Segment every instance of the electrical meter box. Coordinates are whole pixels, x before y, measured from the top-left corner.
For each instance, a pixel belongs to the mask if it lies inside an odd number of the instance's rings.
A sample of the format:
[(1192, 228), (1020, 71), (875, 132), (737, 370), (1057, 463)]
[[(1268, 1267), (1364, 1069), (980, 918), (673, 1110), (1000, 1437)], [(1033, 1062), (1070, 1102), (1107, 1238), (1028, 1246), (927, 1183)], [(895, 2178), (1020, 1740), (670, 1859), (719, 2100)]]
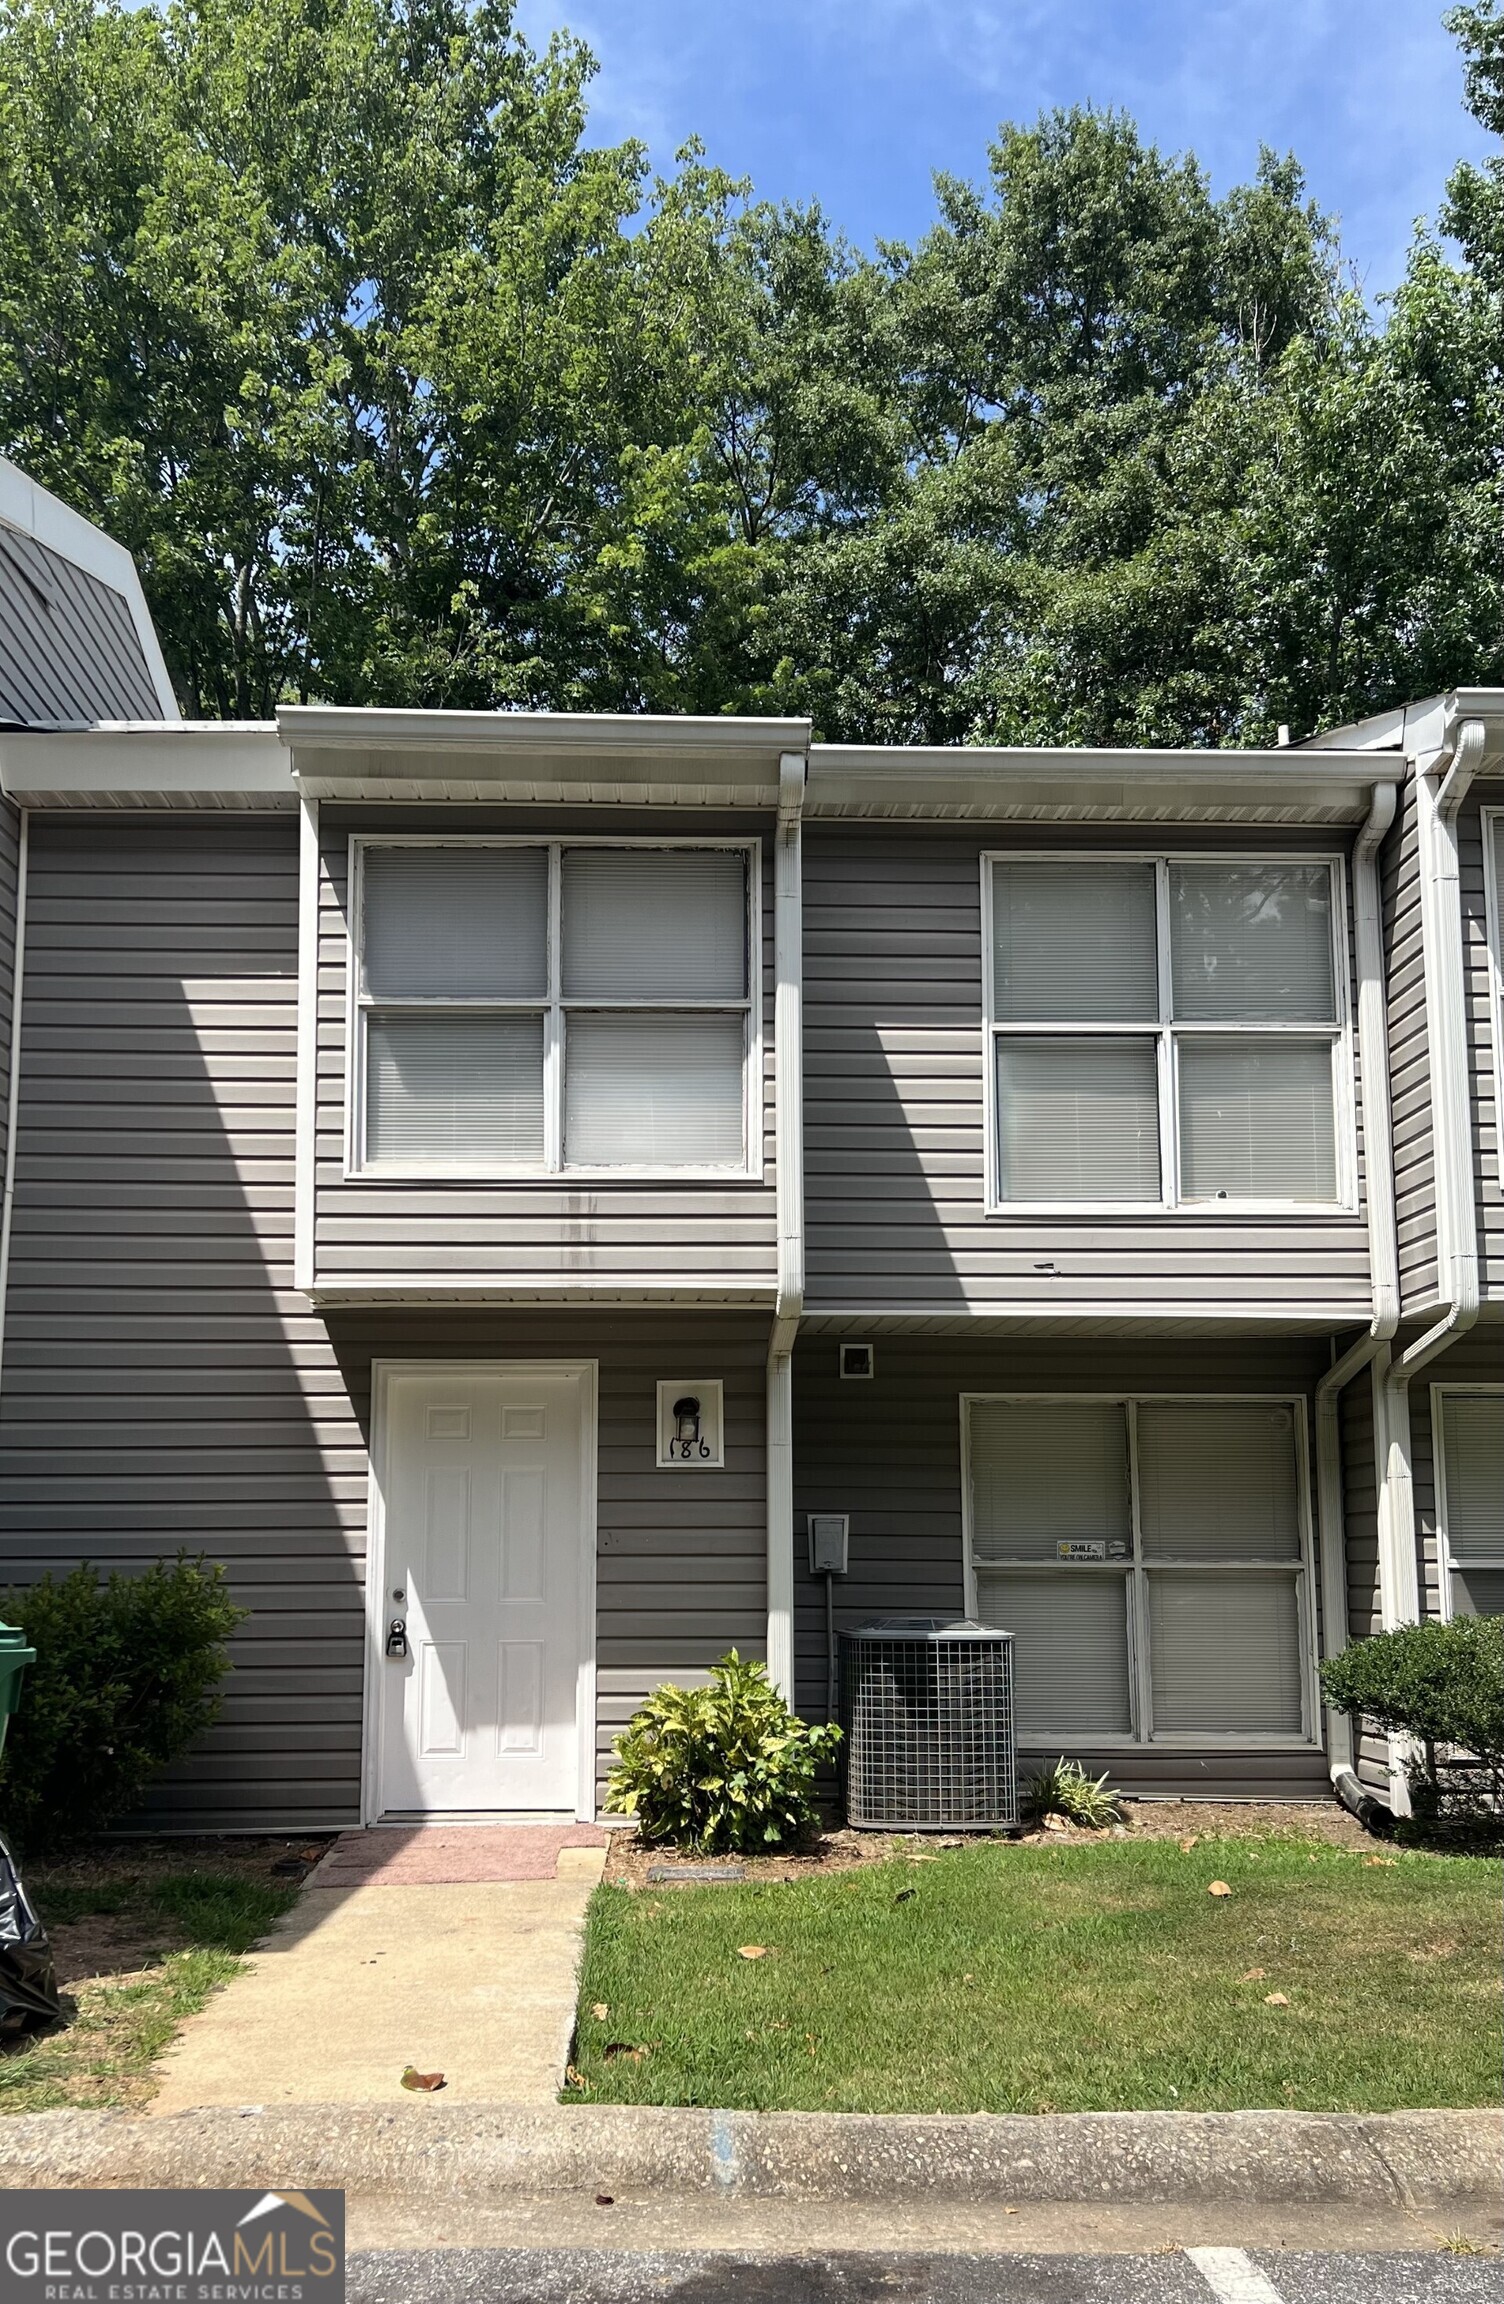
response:
[(849, 1532), (849, 1514), (813, 1513), (807, 1517), (811, 1574), (846, 1575)]

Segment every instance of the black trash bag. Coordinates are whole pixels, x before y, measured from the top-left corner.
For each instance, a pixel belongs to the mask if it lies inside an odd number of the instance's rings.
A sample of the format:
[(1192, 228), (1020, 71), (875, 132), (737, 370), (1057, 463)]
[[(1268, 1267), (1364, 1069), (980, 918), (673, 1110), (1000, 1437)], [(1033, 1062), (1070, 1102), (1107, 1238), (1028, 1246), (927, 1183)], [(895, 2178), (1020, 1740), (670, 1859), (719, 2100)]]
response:
[(0, 1836), (0, 2039), (12, 2038), (30, 2028), (43, 2026), (57, 2019), (60, 2009), (52, 1951), (47, 1935), (27, 1895), (8, 1845)]

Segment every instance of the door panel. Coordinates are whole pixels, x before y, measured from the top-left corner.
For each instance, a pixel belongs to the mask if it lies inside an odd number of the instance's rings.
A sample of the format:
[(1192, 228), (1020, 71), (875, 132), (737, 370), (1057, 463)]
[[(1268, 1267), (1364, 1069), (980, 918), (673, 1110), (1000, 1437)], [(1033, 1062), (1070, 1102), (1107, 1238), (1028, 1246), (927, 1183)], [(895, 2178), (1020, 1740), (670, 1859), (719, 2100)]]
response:
[(578, 1586), (581, 1544), (580, 1470), (584, 1381), (577, 1372), (478, 1369), (392, 1372), (386, 1386), (384, 1631), (395, 1616), (405, 1621), (409, 1654), (381, 1659), (379, 1812), (394, 1813), (574, 1808), (577, 1788)]

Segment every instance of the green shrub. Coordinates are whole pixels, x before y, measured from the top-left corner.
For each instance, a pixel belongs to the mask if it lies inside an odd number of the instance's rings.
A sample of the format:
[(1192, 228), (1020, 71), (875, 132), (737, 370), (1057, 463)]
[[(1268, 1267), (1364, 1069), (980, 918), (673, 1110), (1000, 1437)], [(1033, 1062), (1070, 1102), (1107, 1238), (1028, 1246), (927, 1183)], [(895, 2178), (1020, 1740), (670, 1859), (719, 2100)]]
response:
[(1109, 1787), (1107, 1774), (1091, 1779), (1078, 1761), (1061, 1758), (1032, 1777), (1024, 1790), (1025, 1813), (1038, 1819), (1053, 1813), (1087, 1829), (1104, 1829), (1120, 1819), (1120, 1795)]
[(1357, 1641), (1321, 1667), (1323, 1693), (1332, 1707), (1367, 1718), (1381, 1730), (1413, 1739), (1416, 1747), (1408, 1768), (1416, 1814), (1431, 1819), (1462, 1818), (1504, 1805), (1504, 1618), (1467, 1616), (1445, 1623), (1412, 1625)]
[(615, 1742), (615, 1765), (608, 1781), (608, 1808), (637, 1817), (642, 1837), (650, 1842), (670, 1839), (708, 1854), (776, 1848), (797, 1842), (817, 1820), (813, 1787), (817, 1762), (832, 1755), (842, 1733), (835, 1726), (809, 1726), (793, 1714), (769, 1682), (763, 1664), (742, 1660), (734, 1648), (714, 1667), (707, 1687), (688, 1690), (666, 1683), (647, 1700)]
[(218, 1713), (218, 1683), (227, 1668), (225, 1642), (246, 1611), (234, 1605), (223, 1591), (223, 1568), (180, 1554), (173, 1563), (157, 1562), (141, 1576), (112, 1575), (103, 1583), (92, 1565), (0, 1597), (0, 1620), (23, 1626), (38, 1660), (29, 1670), (0, 1764), (0, 1825), (28, 1850), (50, 1850), (116, 1820), (138, 1803), (151, 1779), (193, 1742)]

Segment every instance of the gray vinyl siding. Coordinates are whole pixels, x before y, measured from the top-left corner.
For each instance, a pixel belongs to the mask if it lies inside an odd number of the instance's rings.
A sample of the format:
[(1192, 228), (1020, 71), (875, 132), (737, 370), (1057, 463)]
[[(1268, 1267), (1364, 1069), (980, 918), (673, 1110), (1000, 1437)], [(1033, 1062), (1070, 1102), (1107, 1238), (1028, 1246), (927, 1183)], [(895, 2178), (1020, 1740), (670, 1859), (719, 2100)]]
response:
[(0, 1519), (8, 1578), (23, 1583), (82, 1561), (131, 1572), (182, 1547), (225, 1562), (232, 1596), (253, 1612), (235, 1637), (222, 1717), (196, 1752), (161, 1783), (147, 1813), (181, 1828), (336, 1823), (354, 1813), (361, 1676), (360, 1550), (366, 1478), (364, 1448), (321, 1324), (291, 1287), (296, 980), (296, 833), (289, 821), (133, 821), (31, 818), (21, 1111), (0, 1435)]
[[(1309, 1398), (1329, 1358), (1325, 1339), (1180, 1343), (883, 1337), (878, 1338), (875, 1381), (842, 1381), (836, 1337), (808, 1337), (797, 1346), (794, 1369), (796, 1666), (798, 1704), (810, 1717), (824, 1717), (826, 1698), (824, 1585), (807, 1571), (806, 1515), (813, 1510), (850, 1513), (850, 1574), (835, 1585), (837, 1628), (851, 1630), (876, 1617), (899, 1614), (961, 1614), (964, 1591), (960, 1399), (963, 1393), (994, 1391), (1289, 1391)], [(1326, 1763), (1320, 1751), (1117, 1749), (1098, 1753), (1083, 1744), (1076, 1755), (1140, 1797), (1320, 1797), (1329, 1790)]]
[[(599, 1369), (596, 1748), (599, 1792), (603, 1796), (612, 1739), (647, 1693), (666, 1679), (696, 1680), (731, 1646), (758, 1659), (766, 1655), (765, 1373), (768, 1327), (766, 1313), (611, 1310), (596, 1312), (336, 1312), (329, 1326), (357, 1424), (369, 1429), (372, 1361), (435, 1358), (596, 1360)], [(674, 1471), (656, 1463), (656, 1382), (661, 1377), (723, 1380), (727, 1461), (723, 1471)]]
[[(1375, 1386), (1382, 1379), (1372, 1363), (1344, 1388), (1339, 1405), (1348, 1601), (1348, 1635), (1353, 1640), (1382, 1631), (1378, 1523), (1379, 1473), (1376, 1452)], [(1387, 1802), (1389, 1793), (1387, 1740), (1368, 1723), (1356, 1723), (1354, 1765), (1361, 1784)]]
[(8, 1141), (9, 1115), (8, 1090), (14, 1003), (14, 965), (19, 853), (19, 813), (10, 801), (0, 798), (0, 1169), (4, 1163)]
[(773, 901), (771, 856), (764, 853), (762, 876), (762, 1128), (760, 1177), (739, 1181), (621, 1181), (572, 1183), (566, 1178), (490, 1183), (346, 1177), (345, 1172), (349, 840), (352, 830), (533, 833), (542, 835), (747, 837), (758, 828), (736, 819), (550, 817), (451, 810), (440, 819), (390, 811), (354, 816), (325, 809), (321, 826), (316, 1282), (330, 1288), (373, 1274), (410, 1280), (415, 1288), (483, 1283), (520, 1290), (551, 1283), (593, 1283), (629, 1291), (635, 1283), (748, 1284), (772, 1300), (777, 1266), (775, 1167)]
[(120, 593), (37, 540), (0, 521), (0, 724), (31, 725), (98, 719), (162, 718), (162, 709), (127, 601)]
[(1402, 1301), (1407, 1308), (1433, 1302), (1438, 1288), (1434, 1166), (1416, 801), (1411, 783), (1400, 787), (1398, 819), (1384, 847), (1381, 876), (1394, 1153), (1395, 1197)]
[(1028, 847), (1332, 850), (1338, 843), (1320, 832), (1293, 838), (1250, 830), (1235, 840), (1212, 829), (1171, 835), (1121, 830), (987, 833), (815, 825), (804, 831), (805, 1136), (808, 1309), (1043, 1309), (1056, 1313), (1081, 1304), (1181, 1313), (1214, 1306), (1251, 1315), (1318, 1310), (1338, 1323), (1367, 1318), (1371, 1300), (1364, 1215), (1222, 1218), (1193, 1215), (986, 1217), (980, 856), (987, 849)]
[(1474, 1177), (1480, 1260), (1480, 1284), (1485, 1294), (1504, 1297), (1504, 1194), (1498, 1090), (1501, 1054), (1494, 1048), (1482, 809), (1504, 807), (1504, 782), (1476, 783), (1458, 821), (1459, 871), (1467, 1013)]

